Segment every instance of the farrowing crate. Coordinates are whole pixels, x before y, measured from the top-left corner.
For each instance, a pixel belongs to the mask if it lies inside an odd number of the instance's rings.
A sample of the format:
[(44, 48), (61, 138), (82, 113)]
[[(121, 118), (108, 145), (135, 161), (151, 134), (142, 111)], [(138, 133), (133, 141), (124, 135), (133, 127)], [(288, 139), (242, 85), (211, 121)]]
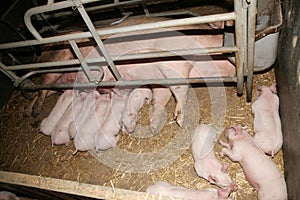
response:
[[(236, 45), (228, 43), (222, 48), (196, 49), (189, 51), (178, 50), (173, 53), (167, 52), (161, 52), (161, 57), (167, 57), (181, 55), (188, 55), (196, 52), (200, 54), (208, 52), (212, 54), (215, 53), (234, 53), (237, 72), (235, 77), (199, 78), (188, 79), (188, 83), (200, 83), (209, 81), (214, 82), (237, 82), (237, 93), (241, 94), (243, 89), (244, 77), (247, 77), (247, 98), (251, 100), (252, 84), (252, 78), (253, 72), (263, 70), (253, 64), (256, 61), (254, 51), (256, 51), (255, 44), (255, 25), (256, 1), (251, 1), (250, 5), (245, 1), (241, 2), (236, 0), (234, 2), (234, 12), (227, 13), (208, 16), (198, 16), (185, 19), (171, 20), (167, 22), (160, 22), (133, 26), (121, 28), (112, 28), (105, 31), (97, 31), (91, 22), (84, 6), (92, 1), (66, 1), (55, 3), (49, 1), (47, 5), (33, 8), (28, 11), (25, 15), (25, 21), (28, 28), (36, 39), (27, 41), (8, 43), (0, 45), (0, 50), (65, 41), (69, 41), (75, 52), (77, 52), (78, 58), (73, 60), (50, 63), (42, 63), (6, 66), (1, 62), (0, 64), (1, 70), (13, 81), (15, 86), (27, 90), (32, 90), (58, 88), (71, 88), (74, 84), (46, 85), (36, 85), (29, 81), (34, 74), (53, 72), (57, 71), (64, 72), (72, 70), (76, 71), (80, 69), (89, 74), (90, 70), (80, 57), (80, 53), (76, 48), (76, 39), (93, 38), (102, 49), (104, 57), (98, 60), (87, 60), (87, 62), (105, 62), (110, 63), (110, 67), (118, 81), (114, 82), (103, 82), (96, 80), (96, 87), (113, 86), (117, 84), (128, 85), (151, 84), (186, 84), (186, 79), (166, 80), (147, 80), (123, 81), (114, 63), (115, 61), (157, 57), (157, 54), (147, 53), (137, 55), (121, 56), (117, 58), (106, 53), (105, 47), (98, 35), (102, 36), (108, 34), (128, 32), (138, 30), (144, 30), (161, 27), (171, 27), (177, 25), (185, 25), (212, 22), (235, 20), (235, 30), (233, 36), (235, 37)], [(137, 197), (146, 198), (147, 194), (136, 192), (123, 190), (115, 188), (105, 187), (68, 181), (8, 172), (0, 172), (0, 182), (13, 185), (30, 187), (71, 194), (93, 197), (124, 199), (124, 195)], [(52, 37), (42, 38), (33, 26), (30, 19), (32, 15), (48, 11), (52, 11), (73, 6), (77, 8), (89, 28), (89, 32), (78, 33)], [(277, 43), (278, 33), (281, 23), (281, 12), (279, 3), (277, 0), (273, 5), (277, 10), (275, 17), (272, 21), (272, 25), (266, 29), (256, 33), (257, 38), (275, 32), (276, 35), (274, 41)], [(83, 87), (95, 87), (95, 81), (89, 76), (90, 82), (81, 85)], [(16, 72), (20, 70), (30, 70), (29, 72), (19, 77)], [(80, 68), (74, 68), (62, 67), (58, 70), (53, 67), (79, 65), (81, 65)], [(116, 6), (115, 2), (112, 6)], [(15, 186), (7, 186), (13, 188)]]

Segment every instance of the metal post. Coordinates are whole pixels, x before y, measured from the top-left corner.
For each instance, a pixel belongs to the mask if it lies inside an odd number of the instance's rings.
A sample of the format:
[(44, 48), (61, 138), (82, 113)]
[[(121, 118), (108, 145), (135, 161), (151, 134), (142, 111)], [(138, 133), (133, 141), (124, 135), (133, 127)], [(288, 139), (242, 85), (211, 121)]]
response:
[(247, 16), (248, 21), (247, 26), (248, 24), (247, 39), (247, 80), (246, 93), (247, 101), (251, 101), (252, 97), (253, 77), (254, 63), (255, 35), (256, 19), (257, 5), (257, 1), (255, 0), (251, 0), (251, 1), (248, 8), (248, 18)]
[(236, 45), (238, 50), (235, 55), (236, 59), (237, 87), (237, 92), (238, 94), (242, 94), (243, 90), (244, 76), (244, 65), (245, 59), (243, 44), (244, 35), (246, 34), (244, 31), (246, 25), (243, 20), (245, 10), (243, 9), (241, 0), (234, 0), (234, 10), (236, 15), (235, 22), (235, 37)]

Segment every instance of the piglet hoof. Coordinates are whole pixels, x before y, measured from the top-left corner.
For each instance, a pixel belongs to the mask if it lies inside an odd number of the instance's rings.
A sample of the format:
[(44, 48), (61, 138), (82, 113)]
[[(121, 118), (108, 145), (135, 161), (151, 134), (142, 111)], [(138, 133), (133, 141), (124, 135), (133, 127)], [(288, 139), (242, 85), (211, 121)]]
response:
[(178, 114), (176, 118), (176, 120), (177, 124), (181, 127), (183, 127), (183, 124), (184, 118), (183, 114)]
[(227, 148), (232, 148), (229, 146), (231, 145), (221, 140), (219, 140), (219, 144), (224, 147)]

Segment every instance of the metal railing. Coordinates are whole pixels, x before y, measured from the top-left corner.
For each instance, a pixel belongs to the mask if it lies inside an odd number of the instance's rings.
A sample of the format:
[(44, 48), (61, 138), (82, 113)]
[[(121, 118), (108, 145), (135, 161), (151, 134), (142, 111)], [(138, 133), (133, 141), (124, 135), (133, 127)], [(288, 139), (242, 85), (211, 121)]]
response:
[[(72, 88), (75, 84), (37, 85), (28, 80), (34, 75), (40, 73), (63, 72), (75, 71), (79, 69), (83, 71), (89, 81), (88, 83), (76, 83), (76, 87), (81, 87), (85, 88), (121, 85), (162, 84), (182, 84), (212, 82), (237, 82), (237, 93), (241, 95), (243, 91), (244, 77), (247, 76), (247, 99), (251, 100), (253, 72), (255, 31), (256, 0), (234, 0), (234, 12), (204, 16), (199, 16), (181, 19), (172, 20), (114, 28), (102, 30), (96, 30), (84, 6), (86, 4), (100, 0), (70, 0), (56, 3), (49, 1), (47, 5), (35, 7), (28, 10), (25, 14), (24, 18), (26, 26), (35, 38), (32, 40), (0, 44), (0, 50), (17, 48), (22, 47), (60, 42), (69, 42), (77, 58), (72, 60), (48, 62), (7, 66), (0, 62), (0, 70), (6, 74), (14, 83), (14, 85), (23, 89), (28, 90), (50, 89), (57, 88)], [(228, 47), (215, 47), (184, 50), (180, 49), (176, 50), (122, 55), (110, 55), (99, 36), (136, 31), (147, 30), (158, 28), (164, 28), (178, 26), (182, 26), (223, 21), (228, 21), (235, 20), (235, 45)], [(233, 77), (210, 77), (167, 79), (135, 80), (130, 81), (123, 80), (115, 64), (116, 61), (152, 58), (174, 57), (190, 55), (214, 54), (217, 53), (235, 53), (236, 75)], [(65, 35), (47, 37), (43, 38), (35, 28), (32, 23), (31, 19), (33, 15), (59, 10), (65, 8), (72, 8), (78, 10), (88, 28), (87, 32), (73, 33)], [(93, 38), (102, 53), (103, 57), (98, 58), (84, 59), (77, 45), (76, 39)], [(103, 62), (107, 64), (110, 70), (117, 81), (113, 82), (109, 82), (101, 81), (101, 76), (95, 79), (91, 74), (91, 69), (87, 64)], [(29, 69), (32, 70), (19, 78), (16, 71)], [(141, 1), (130, 1), (126, 3), (138, 3)], [(116, 0), (114, 4), (108, 6), (117, 6), (118, 2)], [(103, 72), (100, 65), (96, 70)], [(74, 65), (80, 65), (80, 68), (72, 67)]]

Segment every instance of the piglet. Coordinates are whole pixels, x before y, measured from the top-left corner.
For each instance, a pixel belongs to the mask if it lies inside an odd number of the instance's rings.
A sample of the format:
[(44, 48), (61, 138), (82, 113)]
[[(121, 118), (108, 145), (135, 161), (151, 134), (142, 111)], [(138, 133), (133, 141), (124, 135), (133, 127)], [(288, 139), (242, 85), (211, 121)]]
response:
[(196, 128), (192, 138), (192, 144), (191, 146), (193, 158), (195, 162), (194, 168), (195, 168), (197, 175), (207, 180), (211, 183), (223, 188), (230, 188), (236, 191), (237, 187), (233, 182), (227, 173), (225, 173), (227, 166), (226, 164), (220, 164), (216, 157), (214, 153), (214, 147), (217, 135), (217, 131), (212, 127), (208, 125), (204, 124), (199, 124)]
[(258, 88), (258, 97), (252, 105), (252, 112), (254, 115), (254, 130), (255, 134), (254, 136), (254, 140), (263, 151), (273, 157), (281, 148), (283, 143), (282, 133), (281, 126), (281, 122), (278, 109), (279, 109), (279, 99), (277, 95), (276, 85), (274, 83), (271, 87), (267, 87), (263, 86)]
[(52, 145), (57, 145), (68, 144), (73, 137), (71, 137), (68, 130), (70, 123), (74, 120), (75, 116), (75, 115), (79, 113), (81, 109), (81, 106), (85, 97), (85, 95), (81, 95), (77, 92), (79, 91), (74, 91), (73, 94), (73, 99), (68, 108), (65, 112), (61, 117), (51, 134), (51, 137)]
[(50, 136), (54, 128), (62, 116), (69, 106), (72, 100), (73, 94), (72, 96), (73, 92), (72, 90), (66, 90), (58, 99), (54, 107), (51, 111), (48, 117), (44, 118), (41, 123), (40, 128), (40, 130), (43, 134), (48, 135)]
[(155, 184), (151, 185), (147, 188), (146, 192), (152, 194), (158, 194), (171, 197), (193, 200), (223, 200), (227, 199), (227, 198), (230, 193), (230, 189), (224, 189), (218, 188), (220, 189), (211, 188), (207, 188), (203, 190), (193, 190), (181, 187), (173, 186), (166, 182), (162, 181), (157, 181)]
[[(94, 141), (96, 133), (100, 132), (101, 125), (104, 121), (106, 112), (110, 102), (110, 94), (100, 94), (100, 96), (96, 98), (95, 106), (95, 110), (92, 110), (92, 113), (87, 117), (79, 128), (78, 133), (75, 138), (76, 138), (76, 150), (82, 151), (86, 151), (90, 150), (94, 148)], [(75, 139), (74, 142), (75, 144)]]
[(121, 89), (112, 93), (110, 105), (109, 103), (108, 107), (103, 122), (102, 122), (100, 130), (96, 133), (94, 144), (96, 150), (106, 150), (112, 148), (114, 148), (117, 144), (119, 138), (118, 134), (120, 129), (120, 126), (119, 122), (120, 120), (129, 94), (129, 90), (125, 89)]
[(86, 151), (93, 148), (94, 135), (89, 133), (93, 132), (93, 127), (83, 128), (85, 124), (91, 115), (94, 115), (95, 109), (96, 100), (100, 97), (100, 94), (96, 91), (90, 91), (85, 98), (83, 102), (81, 112), (80, 111), (81, 116), (76, 119), (78, 120), (74, 122), (76, 129), (76, 134), (74, 138), (74, 142), (75, 150), (74, 154), (78, 151)]
[(10, 192), (4, 191), (0, 191), (0, 200), (20, 200), (16, 195)]
[(287, 190), (285, 181), (278, 168), (272, 160), (268, 158), (262, 150), (258, 147), (253, 139), (246, 130), (242, 130), (241, 126), (232, 126), (234, 127), (225, 130), (225, 135), (228, 139), (228, 144), (220, 140), (220, 144), (224, 147), (220, 153), (229, 157), (232, 161), (239, 162), (247, 178), (252, 185), (257, 191), (259, 200), (287, 200)]
[(134, 132), (138, 118), (138, 114), (144, 103), (149, 104), (151, 100), (152, 96), (152, 92), (150, 88), (142, 87), (133, 90), (130, 94), (126, 103), (120, 122), (121, 127), (123, 131), (130, 133)]
[[(82, 102), (78, 109), (73, 110), (73, 120), (69, 125), (68, 130), (70, 137), (74, 139), (76, 135), (78, 130), (81, 125), (90, 114), (91, 113), (87, 112), (86, 108), (89, 107), (90, 103), (92, 97), (90, 92), (86, 91), (84, 92), (82, 92), (79, 94), (82, 100)], [(85, 100), (87, 96), (89, 96), (89, 100)], [(98, 95), (96, 92), (94, 95)]]

